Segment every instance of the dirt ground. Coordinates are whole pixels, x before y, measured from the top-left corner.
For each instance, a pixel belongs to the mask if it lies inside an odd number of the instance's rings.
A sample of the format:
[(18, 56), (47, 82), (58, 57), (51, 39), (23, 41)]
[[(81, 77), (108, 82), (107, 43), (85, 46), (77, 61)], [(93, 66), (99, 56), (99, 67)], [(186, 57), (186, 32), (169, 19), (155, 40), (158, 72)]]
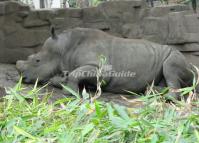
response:
[[(17, 71), (15, 67), (15, 65), (1, 64), (0, 65), (0, 98), (6, 95), (6, 90), (10, 90), (8, 89), (11, 88), (15, 86), (18, 81), (20, 77), (20, 76)], [(108, 102), (114, 102), (123, 105), (131, 107), (138, 106), (140, 105), (134, 104), (134, 102), (135, 96), (127, 95), (117, 95), (109, 93), (103, 93), (99, 100), (102, 100)], [(58, 99), (65, 97), (64, 92), (65, 91), (52, 87), (51, 88), (50, 86), (46, 88), (44, 92), (49, 91), (49, 92), (53, 92), (52, 98), (50, 99), (52, 103)], [(34, 86), (32, 85), (24, 85), (27, 89), (27, 90), (32, 88)]]

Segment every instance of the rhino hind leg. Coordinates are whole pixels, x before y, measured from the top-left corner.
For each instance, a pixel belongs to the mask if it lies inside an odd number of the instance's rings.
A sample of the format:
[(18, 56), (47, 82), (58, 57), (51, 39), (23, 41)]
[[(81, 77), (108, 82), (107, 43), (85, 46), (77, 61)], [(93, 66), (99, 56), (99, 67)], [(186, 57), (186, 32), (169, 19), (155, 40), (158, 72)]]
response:
[(174, 98), (179, 100), (180, 98), (180, 93), (174, 91), (176, 90), (183, 87), (184, 86), (191, 86), (192, 81), (193, 79), (193, 75), (190, 70), (189, 68), (189, 64), (187, 63), (185, 58), (180, 52), (176, 51), (172, 51), (171, 53), (164, 62), (163, 65), (163, 75), (166, 81), (167, 86), (171, 89), (167, 97), (170, 98)]

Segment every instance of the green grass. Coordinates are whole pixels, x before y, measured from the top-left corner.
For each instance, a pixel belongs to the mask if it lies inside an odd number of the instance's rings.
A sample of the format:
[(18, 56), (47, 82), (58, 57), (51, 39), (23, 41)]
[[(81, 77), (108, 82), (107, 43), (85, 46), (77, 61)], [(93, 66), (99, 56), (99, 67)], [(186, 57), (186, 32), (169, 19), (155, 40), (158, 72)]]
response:
[[(161, 94), (155, 95), (156, 93), (152, 92), (148, 92), (146, 96), (140, 98), (135, 100), (129, 100), (133, 105), (138, 101), (142, 103), (142, 108), (128, 108), (112, 103), (107, 103), (96, 100), (91, 103), (89, 96), (85, 91), (83, 94), (83, 98), (79, 98), (78, 94), (70, 90), (76, 96), (60, 99), (53, 103), (48, 103), (49, 98), (51, 95), (50, 93), (40, 94), (41, 88), (37, 88), (37, 83), (32, 90), (26, 92), (20, 81), (14, 88), (7, 90), (7, 95), (0, 104), (0, 143), (69, 143), (163, 143), (195, 143), (199, 142), (199, 100), (192, 101), (189, 97), (187, 101), (181, 101), (174, 104), (166, 103), (164, 98)], [(187, 89), (182, 89), (182, 93), (190, 90), (186, 88)], [(190, 98), (193, 95), (190, 91)]]

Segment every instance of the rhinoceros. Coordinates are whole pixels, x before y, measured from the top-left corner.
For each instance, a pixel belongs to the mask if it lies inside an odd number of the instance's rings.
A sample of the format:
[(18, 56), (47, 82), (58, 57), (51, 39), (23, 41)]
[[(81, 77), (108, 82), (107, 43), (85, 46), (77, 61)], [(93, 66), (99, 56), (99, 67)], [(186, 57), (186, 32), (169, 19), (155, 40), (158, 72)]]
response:
[[(16, 66), (23, 78), (23, 82), (29, 83), (33, 82), (37, 79), (42, 82), (51, 81), (55, 76), (60, 82), (64, 82), (74, 90), (78, 90), (80, 83), (96, 86), (96, 76), (87, 76), (89, 71), (96, 71), (99, 67), (99, 58), (102, 54), (106, 59), (106, 63), (104, 63), (107, 67), (102, 70), (105, 76), (101, 75), (102, 78), (105, 83), (102, 87), (103, 91), (114, 93), (123, 93), (127, 91), (132, 91), (136, 93), (140, 93), (145, 91), (147, 86), (153, 83), (158, 86), (163, 80), (170, 89), (178, 89), (183, 87), (192, 85), (193, 77), (193, 72), (189, 69), (193, 69), (191, 64), (187, 62), (184, 56), (178, 51), (170, 46), (157, 44), (146, 40), (138, 39), (126, 39), (113, 36), (97, 29), (83, 28), (75, 28), (64, 31), (60, 34), (56, 34), (55, 29), (51, 27), (51, 36), (45, 42), (41, 50), (37, 53), (29, 56), (26, 61), (17, 61)], [(129, 74), (130, 76), (119, 74), (116, 77), (109, 73), (126, 73), (130, 72), (135, 74)], [(63, 71), (67, 71), (68, 75), (62, 78), (57, 75)], [(171, 94), (176, 98), (178, 98), (176, 94)], [(83, 73), (84, 76), (75, 73)]]

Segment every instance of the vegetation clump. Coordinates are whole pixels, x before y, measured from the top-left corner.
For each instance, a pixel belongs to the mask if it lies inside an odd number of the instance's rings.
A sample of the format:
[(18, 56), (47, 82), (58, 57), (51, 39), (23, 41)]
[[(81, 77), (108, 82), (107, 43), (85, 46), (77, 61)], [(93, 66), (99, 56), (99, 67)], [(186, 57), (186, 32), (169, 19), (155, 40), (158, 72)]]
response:
[(155, 143), (194, 143), (199, 142), (199, 100), (193, 100), (194, 94), (188, 89), (182, 89), (182, 92), (188, 92), (190, 93), (186, 101), (179, 101), (175, 103), (167, 103), (161, 93), (148, 92), (146, 96), (133, 100), (129, 100), (132, 104), (141, 103), (143, 105), (139, 108), (130, 108), (111, 103), (107, 103), (97, 100), (92, 100), (89, 94), (85, 90), (82, 94), (82, 98), (76, 93), (64, 85), (63, 87), (74, 95), (74, 97), (67, 97), (60, 99), (53, 103), (48, 102), (51, 95), (50, 93), (41, 94), (41, 88), (38, 88), (36, 83), (32, 90), (26, 92), (20, 81), (14, 88), (7, 90), (7, 95), (0, 104), (0, 142), (5, 143), (21, 142), (32, 143), (83, 143), (144, 143), (148, 142)]

